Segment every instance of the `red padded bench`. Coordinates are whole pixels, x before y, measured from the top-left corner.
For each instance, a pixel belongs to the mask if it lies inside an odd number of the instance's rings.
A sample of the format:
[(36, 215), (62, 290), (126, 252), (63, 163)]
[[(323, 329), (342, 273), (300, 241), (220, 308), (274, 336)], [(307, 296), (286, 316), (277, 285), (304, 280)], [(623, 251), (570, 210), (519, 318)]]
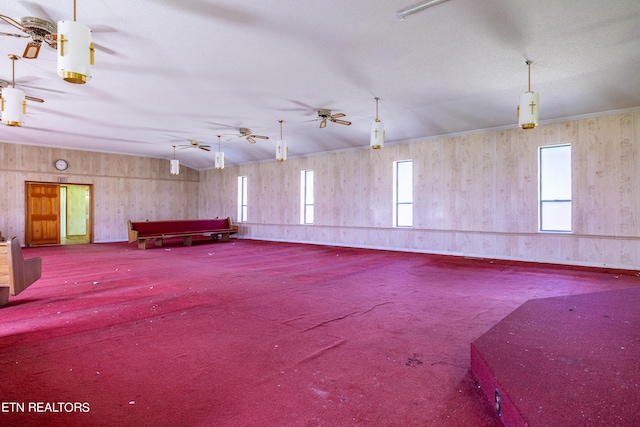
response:
[(173, 237), (182, 237), (184, 246), (192, 246), (192, 236), (202, 236), (210, 234), (213, 241), (217, 241), (220, 235), (223, 241), (228, 241), (231, 234), (237, 233), (238, 227), (231, 224), (231, 220), (228, 218), (204, 219), (172, 220), (150, 221), (136, 222), (128, 221), (128, 239), (129, 243), (138, 242), (139, 249), (146, 249), (146, 240), (155, 240), (156, 246), (161, 247), (163, 244), (163, 239)]

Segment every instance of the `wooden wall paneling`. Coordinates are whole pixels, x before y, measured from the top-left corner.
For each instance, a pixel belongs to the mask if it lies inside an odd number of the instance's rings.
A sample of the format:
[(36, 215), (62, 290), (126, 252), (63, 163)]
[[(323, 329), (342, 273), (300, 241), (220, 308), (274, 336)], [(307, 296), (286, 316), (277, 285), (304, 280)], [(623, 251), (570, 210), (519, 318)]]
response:
[(372, 161), (371, 151), (378, 151), (370, 148), (366, 148), (362, 151), (357, 151), (353, 152), (357, 167), (356, 170), (357, 174), (356, 179), (357, 186), (354, 190), (351, 199), (351, 214), (347, 221), (343, 221), (343, 225), (352, 225), (358, 227), (368, 227), (374, 222), (376, 207), (371, 204), (371, 194), (376, 191), (376, 183), (373, 178), (378, 171), (373, 168)]
[(621, 158), (620, 145), (621, 136), (620, 121), (619, 116), (607, 116), (601, 121), (602, 125), (599, 130), (602, 132), (602, 139), (604, 143), (603, 151), (601, 152), (604, 163), (604, 172), (600, 180), (600, 184), (601, 190), (600, 195), (602, 202), (607, 208), (604, 213), (606, 217), (603, 223), (603, 234), (620, 235), (621, 232), (620, 227), (621, 222), (620, 217), (621, 195), (620, 188), (621, 184), (620, 179), (620, 162)]
[(530, 132), (526, 130), (517, 129), (519, 132), (524, 135), (523, 144), (518, 146), (518, 171), (513, 180), (518, 183), (517, 200), (517, 215), (519, 219), (518, 228), (518, 232), (538, 232), (538, 153), (537, 148), (540, 144), (539, 142), (540, 134), (536, 132), (542, 129), (534, 129)]
[[(630, 233), (631, 236), (640, 237), (640, 114), (634, 114), (632, 117), (632, 127), (630, 131), (630, 135), (633, 146), (633, 157), (629, 161), (629, 171), (633, 185), (632, 186), (632, 212), (634, 213), (632, 225), (632, 230)], [(636, 256), (640, 257), (640, 250), (636, 252)], [(638, 246), (640, 246), (640, 242), (638, 242)]]
[(583, 200), (585, 204), (581, 208), (587, 210), (586, 230), (587, 234), (601, 235), (605, 233), (605, 225), (602, 220), (606, 220), (605, 213), (606, 207), (601, 195), (602, 187), (602, 180), (605, 175), (605, 143), (602, 139), (600, 128), (602, 120), (588, 119), (582, 122), (580, 132), (581, 140), (587, 141), (587, 154), (588, 158), (587, 163), (586, 177), (587, 185), (587, 197)]
[[(364, 154), (363, 150), (342, 153), (346, 155), (336, 155), (338, 161), (339, 167), (336, 173), (339, 181), (339, 185), (341, 196), (337, 211), (336, 224), (343, 226), (361, 226), (369, 223), (371, 207), (368, 203), (369, 197), (369, 185), (368, 181), (370, 176)], [(329, 218), (329, 224), (334, 223), (333, 218)], [(331, 191), (327, 196), (332, 197)]]
[(422, 196), (422, 216), (423, 220), (417, 226), (431, 229), (443, 229), (445, 220), (447, 213), (445, 209), (446, 191), (444, 181), (444, 166), (443, 145), (448, 143), (449, 139), (441, 140), (429, 141), (424, 144), (427, 149), (424, 151), (425, 160), (423, 163), (422, 175), (426, 181), (424, 185), (425, 192)]
[(589, 143), (585, 140), (580, 123), (576, 120), (574, 123), (574, 138), (571, 142), (572, 146), (572, 222), (573, 232), (577, 234), (586, 234), (588, 231), (588, 209), (589, 197), (587, 193), (589, 186), (589, 176), (587, 172), (589, 168)]
[(364, 226), (375, 227), (389, 227), (392, 225), (393, 193), (393, 183), (392, 185), (393, 173), (392, 158), (386, 146), (379, 150), (368, 149), (368, 171), (365, 179), (370, 181), (369, 193), (362, 199), (362, 203), (368, 206), (368, 213), (366, 221), (359, 223)]
[(481, 170), (481, 187), (479, 191), (482, 196), (481, 210), (482, 214), (482, 224), (480, 229), (484, 231), (495, 231), (495, 215), (493, 209), (497, 202), (496, 197), (495, 138), (495, 133), (486, 133), (479, 136), (482, 150), (481, 153), (482, 158), (480, 162)]
[(456, 230), (460, 228), (460, 222), (458, 218), (460, 214), (460, 208), (462, 204), (461, 198), (460, 177), (461, 164), (459, 150), (460, 152), (460, 143), (459, 138), (451, 138), (443, 144), (444, 160), (443, 168), (444, 178), (444, 193), (443, 204), (445, 213), (444, 228)]
[(413, 199), (414, 205), (413, 214), (414, 226), (416, 229), (429, 227), (427, 226), (430, 207), (429, 205), (430, 199), (429, 195), (430, 191), (430, 171), (428, 165), (430, 152), (427, 143), (422, 142), (413, 145), (414, 159), (413, 165), (414, 181), (414, 186)]
[(7, 170), (15, 170), (19, 168), (17, 160), (17, 151), (21, 146), (14, 144), (4, 144), (0, 143), (0, 159), (3, 159), (3, 167)]
[[(287, 185), (287, 213), (284, 224), (289, 224), (296, 225), (300, 223), (300, 192), (301, 190), (300, 175), (302, 169), (300, 160), (295, 158), (295, 162), (288, 160), (286, 161), (287, 165), (286, 175)], [(324, 157), (322, 158), (324, 165), (320, 165), (319, 172), (323, 175), (327, 169), (328, 163)]]
[(598, 193), (599, 189), (598, 182), (599, 177), (604, 173), (601, 169), (601, 162), (599, 158), (601, 144), (599, 140), (599, 134), (596, 130), (596, 119), (588, 119), (579, 123), (580, 142), (584, 141), (587, 159), (586, 164), (586, 169), (581, 172), (585, 175), (584, 182), (585, 185), (580, 192), (584, 195), (582, 199), (583, 204), (577, 207), (585, 211), (585, 234), (602, 234), (602, 230), (599, 222), (600, 214), (606, 207), (600, 205)]
[(465, 135), (459, 139), (457, 154), (456, 152), (457, 180), (458, 190), (456, 200), (456, 229), (461, 230), (473, 230), (482, 210), (481, 170), (478, 161), (478, 151), (477, 136), (473, 135)]
[(626, 114), (619, 117), (620, 129), (620, 135), (619, 144), (620, 152), (617, 164), (619, 168), (619, 196), (620, 200), (619, 209), (620, 214), (619, 231), (619, 235), (624, 236), (640, 236), (640, 214), (637, 209), (638, 205), (637, 201), (640, 197), (640, 180), (638, 180), (638, 166), (640, 166), (638, 159), (640, 153), (633, 143), (633, 120), (631, 114)]
[[(626, 113), (547, 124), (530, 131), (517, 128), (403, 144), (389, 144), (381, 150), (364, 149), (288, 160), (284, 163), (270, 162), (229, 167), (222, 171), (195, 171), (185, 167), (177, 178), (168, 176), (167, 160), (0, 143), (0, 190), (15, 207), (0, 217), (0, 229), (4, 235), (13, 234), (24, 237), (25, 206), (24, 181), (54, 182), (60, 176), (72, 183), (94, 185), (95, 241), (126, 239), (125, 219), (147, 219), (151, 214), (190, 217), (236, 215), (237, 175), (249, 176), (249, 223), (243, 225), (251, 237), (345, 244), (445, 253), (476, 253), (503, 258), (596, 265), (637, 267), (640, 263), (640, 111)], [(572, 143), (574, 234), (558, 235), (537, 232), (537, 146), (565, 143)], [(413, 158), (416, 188), (414, 229), (395, 229), (391, 227), (392, 199), (392, 161)], [(299, 225), (299, 189), (300, 171), (309, 168), (316, 170), (316, 226)], [(58, 157), (67, 158), (71, 166), (67, 172), (56, 172), (52, 163)]]
[[(352, 163), (353, 159), (349, 158), (350, 153), (341, 153), (340, 155), (333, 153), (328, 156), (328, 163), (326, 168), (319, 174), (315, 175), (315, 182), (323, 182), (327, 184), (322, 186), (322, 193), (315, 194), (315, 198), (317, 218), (321, 220), (323, 224), (331, 224), (332, 222), (336, 225), (345, 226), (348, 222), (350, 206), (349, 203), (353, 201), (353, 190), (354, 188)], [(333, 209), (327, 211), (325, 201), (331, 198), (335, 199)], [(319, 158), (314, 158), (314, 161), (318, 162)]]
[[(339, 181), (334, 168), (335, 162), (335, 155), (328, 155), (313, 158), (315, 201), (315, 212), (316, 216), (326, 218), (336, 224), (341, 224), (341, 214), (340, 201), (343, 196), (343, 191), (336, 185)], [(296, 176), (298, 183), (295, 191), (290, 199), (290, 205), (297, 213), (290, 218), (291, 223), (299, 223), (300, 219), (299, 209), (301, 188), (300, 183), (300, 171), (292, 170), (289, 176)]]
[(496, 138), (495, 171), (495, 203), (493, 207), (494, 217), (495, 231), (500, 232), (513, 232), (518, 230), (518, 223), (516, 195), (514, 178), (518, 172), (517, 163), (518, 162), (516, 145), (518, 142), (517, 133), (508, 130), (498, 131)]

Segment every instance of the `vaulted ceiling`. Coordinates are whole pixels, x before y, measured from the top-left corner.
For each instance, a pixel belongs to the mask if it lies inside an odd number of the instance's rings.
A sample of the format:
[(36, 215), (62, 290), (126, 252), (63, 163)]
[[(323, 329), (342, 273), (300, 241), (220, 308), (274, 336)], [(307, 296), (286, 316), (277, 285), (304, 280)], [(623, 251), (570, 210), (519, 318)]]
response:
[[(540, 121), (640, 107), (640, 0), (448, 0), (398, 21), (395, 13), (417, 3), (408, 0), (284, 0), (268, 2), (255, 0), (126, 0), (78, 1), (77, 21), (90, 26), (96, 49), (92, 80), (83, 86), (66, 83), (56, 74), (56, 50), (43, 46), (37, 59), (21, 59), (15, 62), (15, 83), (29, 96), (45, 99), (44, 104), (29, 102), (23, 128), (0, 126), (0, 141), (172, 159), (175, 144), (180, 162), (198, 170), (213, 168), (219, 134), (227, 165), (274, 160), (281, 119), (290, 157), (368, 146), (370, 126), (375, 117), (375, 97), (380, 97), (379, 116), (386, 126), (387, 144), (462, 132), (517, 125), (516, 108), (521, 93), (527, 91), (527, 59), (531, 61), (531, 89), (540, 93)], [(0, 4), (0, 13), (18, 21), (27, 15), (54, 22), (73, 19), (73, 0), (22, 1), (10, 0)], [(11, 53), (22, 56), (27, 39), (0, 36), (0, 80), (12, 80)], [(320, 107), (343, 113), (350, 126), (330, 122), (320, 130), (316, 112)], [(252, 144), (235, 136), (243, 126), (269, 138)], [(182, 147), (193, 139), (212, 146), (212, 152)], [(17, 29), (0, 20), (0, 32), (21, 33)]]

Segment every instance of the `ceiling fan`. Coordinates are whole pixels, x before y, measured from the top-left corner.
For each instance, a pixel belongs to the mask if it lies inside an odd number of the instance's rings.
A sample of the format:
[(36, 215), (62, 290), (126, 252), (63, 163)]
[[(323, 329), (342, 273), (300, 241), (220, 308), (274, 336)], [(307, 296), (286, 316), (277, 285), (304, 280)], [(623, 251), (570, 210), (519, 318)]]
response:
[(41, 18), (33, 17), (23, 17), (19, 22), (10, 17), (0, 14), (0, 19), (20, 30), (26, 34), (20, 34), (0, 32), (0, 35), (18, 37), (31, 38), (27, 45), (23, 54), (23, 58), (28, 59), (33, 59), (37, 58), (41, 46), (43, 42), (52, 48), (57, 50), (57, 30), (55, 25), (49, 21)]
[(200, 141), (195, 140), (191, 140), (189, 145), (180, 145), (181, 149), (190, 148), (200, 149), (206, 151), (211, 151), (211, 149), (209, 145), (204, 145), (199, 142)]
[(331, 114), (331, 109), (318, 109), (318, 118), (315, 120), (320, 120), (320, 128), (325, 128), (328, 120), (332, 122), (344, 125), (351, 125), (351, 121), (340, 120), (341, 117), (345, 117), (345, 113), (341, 113)]
[(228, 140), (231, 140), (237, 138), (244, 138), (249, 142), (252, 144), (256, 144), (256, 138), (261, 139), (269, 139), (269, 137), (268, 136), (258, 135), (252, 134), (252, 133), (251, 129), (247, 128), (239, 128), (239, 134)]

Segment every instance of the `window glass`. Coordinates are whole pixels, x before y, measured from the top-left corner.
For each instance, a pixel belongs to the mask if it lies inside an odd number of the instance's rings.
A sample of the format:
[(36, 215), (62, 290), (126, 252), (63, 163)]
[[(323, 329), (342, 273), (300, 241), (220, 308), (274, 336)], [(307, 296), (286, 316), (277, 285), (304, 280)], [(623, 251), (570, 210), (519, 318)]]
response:
[(559, 145), (539, 147), (539, 227), (540, 231), (570, 232), (572, 229), (571, 225), (572, 205), (571, 160), (571, 145)]

